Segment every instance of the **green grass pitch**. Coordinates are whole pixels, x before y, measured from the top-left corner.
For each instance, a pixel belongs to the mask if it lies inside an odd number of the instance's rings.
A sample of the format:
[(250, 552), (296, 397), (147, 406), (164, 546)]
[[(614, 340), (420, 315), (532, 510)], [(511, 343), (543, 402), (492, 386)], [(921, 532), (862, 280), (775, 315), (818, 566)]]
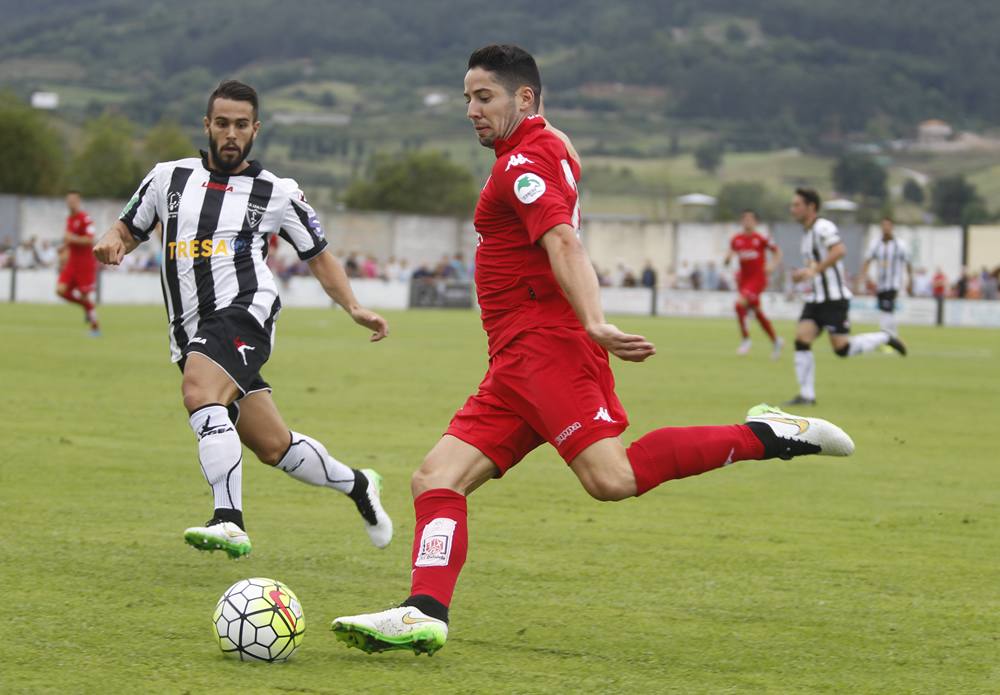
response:
[[(485, 340), (473, 312), (391, 313), (392, 337), (375, 346), (338, 311), (289, 310), (280, 318), (276, 353), (264, 373), (290, 426), (319, 438), (341, 460), (384, 473), (386, 506), (396, 521), (396, 539), (385, 552), (372, 548), (351, 503), (332, 491), (307, 487), (247, 457), (244, 500), (255, 553), (244, 562), (196, 552), (182, 543), (181, 531), (210, 517), (211, 499), (180, 401), (178, 372), (169, 362), (162, 307), (104, 308), (105, 337), (89, 340), (76, 307), (0, 305), (0, 432), (0, 585), (5, 593), (0, 644), (0, 692), (19, 692), (466, 693), (1000, 693), (1000, 462), (995, 439), (1000, 408), (1000, 334), (995, 331), (906, 327), (910, 358), (876, 355), (840, 361), (822, 339), (817, 350), (819, 414), (841, 424), (857, 441), (854, 458), (745, 463), (663, 486), (638, 501), (593, 502), (548, 446), (535, 452), (502, 481), (489, 484), (471, 497), (471, 552), (452, 607), (452, 638), (431, 660), (402, 653), (369, 656), (336, 643), (328, 623), (338, 615), (386, 608), (407, 595), (412, 519), (408, 477), (485, 370)], [(736, 357), (737, 331), (731, 321), (619, 318), (619, 326), (654, 338), (660, 352), (645, 365), (615, 363), (619, 392), (633, 420), (626, 442), (657, 426), (733, 422), (757, 401), (779, 402), (795, 393), (790, 353), (774, 364), (758, 331), (752, 356)], [(233, 581), (252, 575), (285, 581), (301, 598), (308, 626), (304, 646), (286, 665), (252, 665), (224, 660), (211, 638), (210, 617), (217, 598)]]

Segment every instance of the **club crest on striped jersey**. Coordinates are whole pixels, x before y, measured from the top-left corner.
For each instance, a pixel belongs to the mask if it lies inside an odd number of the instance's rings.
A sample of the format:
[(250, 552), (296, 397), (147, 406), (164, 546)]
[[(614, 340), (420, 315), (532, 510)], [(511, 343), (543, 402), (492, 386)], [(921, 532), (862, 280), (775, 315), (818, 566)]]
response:
[(169, 215), (171, 218), (175, 217), (179, 208), (181, 200), (181, 194), (177, 191), (171, 191), (167, 198), (167, 207)]
[(254, 202), (249, 202), (246, 210), (245, 217), (246, 223), (249, 228), (253, 229), (258, 227), (266, 211), (266, 207)]

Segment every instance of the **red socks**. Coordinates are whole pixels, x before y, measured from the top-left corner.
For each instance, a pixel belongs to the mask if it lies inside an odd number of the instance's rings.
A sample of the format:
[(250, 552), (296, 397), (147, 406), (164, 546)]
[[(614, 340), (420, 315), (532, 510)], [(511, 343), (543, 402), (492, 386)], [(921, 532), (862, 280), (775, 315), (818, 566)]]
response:
[(414, 500), (416, 523), (412, 553), (412, 565), (411, 596), (424, 595), (432, 597), (446, 607), (450, 604), (457, 580), (466, 559), (468, 547), (467, 504), (466, 497), (452, 490), (440, 488), (426, 491)]
[(746, 323), (747, 311), (747, 307), (740, 303), (736, 303), (735, 308), (738, 319), (741, 334), (744, 339), (748, 339), (749, 335)]
[(772, 325), (770, 322), (757, 306), (755, 309), (755, 313), (758, 321), (763, 330), (767, 333), (773, 344), (776, 340), (776, 335)]
[(638, 496), (666, 481), (697, 475), (736, 461), (764, 458), (764, 446), (750, 428), (745, 425), (664, 428), (653, 430), (631, 444), (626, 451), (636, 479)]

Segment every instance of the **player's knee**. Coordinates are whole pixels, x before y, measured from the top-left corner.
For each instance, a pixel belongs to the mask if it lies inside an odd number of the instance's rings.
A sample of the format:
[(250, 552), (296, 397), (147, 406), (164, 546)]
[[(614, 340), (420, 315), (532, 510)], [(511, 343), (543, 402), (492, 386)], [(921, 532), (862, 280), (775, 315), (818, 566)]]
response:
[(806, 342), (796, 338), (795, 343), (795, 351), (807, 351), (811, 350), (811, 343)]
[(588, 477), (582, 481), (584, 488), (590, 496), (599, 501), (619, 501), (635, 495), (635, 485), (633, 480), (627, 480), (625, 476), (615, 475), (610, 471), (605, 471), (600, 474)]
[(850, 348), (849, 344), (847, 343), (833, 349), (834, 353), (840, 357), (844, 358), (848, 357)]
[(185, 377), (182, 381), (182, 396), (184, 406), (189, 413), (192, 413), (203, 406), (218, 402), (218, 399), (212, 399), (206, 390), (202, 388), (195, 380)]
[(275, 466), (282, 460), (289, 449), (290, 441), (288, 434), (286, 433), (282, 436), (270, 436), (258, 441), (254, 442), (251, 448), (259, 461), (269, 466)]

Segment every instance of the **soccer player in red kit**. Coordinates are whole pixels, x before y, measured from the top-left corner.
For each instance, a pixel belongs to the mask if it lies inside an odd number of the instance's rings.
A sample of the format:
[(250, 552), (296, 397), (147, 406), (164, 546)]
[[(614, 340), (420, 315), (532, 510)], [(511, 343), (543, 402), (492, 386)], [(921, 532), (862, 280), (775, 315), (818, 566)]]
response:
[(94, 294), (96, 287), (97, 262), (92, 253), (94, 242), (94, 225), (88, 214), (82, 209), (80, 194), (76, 191), (69, 191), (66, 197), (66, 203), (69, 211), (64, 238), (64, 244), (68, 251), (68, 258), (58, 277), (56, 293), (67, 301), (80, 305), (85, 313), (85, 318), (90, 327), (91, 336), (99, 336), (99, 325), (96, 312)]
[(619, 500), (642, 494), (666, 481), (702, 473), (735, 461), (811, 454), (850, 455), (854, 443), (840, 428), (823, 420), (793, 416), (763, 405), (751, 409), (746, 424), (709, 427), (662, 428), (644, 435), (626, 449), (619, 438), (629, 422), (615, 391), (608, 354), (639, 363), (653, 355), (656, 348), (642, 336), (626, 334), (603, 318), (596, 274), (578, 235), (580, 216), (577, 188), (581, 167), (567, 138), (537, 114), (542, 83), (532, 55), (515, 46), (493, 45), (473, 52), (464, 82), (469, 115), (481, 144), (494, 149), (497, 159), (477, 205), (474, 221), (479, 238), (475, 267), (477, 294), (488, 339), (489, 369), (475, 394), (458, 410), (444, 435), (427, 455), (411, 481), (416, 516), (410, 595), (399, 607), (380, 612), (337, 618), (331, 626), (340, 640), (371, 653), (401, 648), (429, 654), (444, 646), (448, 630), (448, 607), (468, 550), (467, 495), (486, 482), (499, 477), (545, 441), (554, 446), (592, 496), (600, 500)]
[[(761, 309), (760, 299), (768, 283), (768, 277), (773, 268), (781, 263), (782, 255), (780, 248), (769, 238), (757, 231), (758, 219), (755, 211), (747, 209), (742, 212), (741, 218), (742, 230), (733, 236), (730, 242), (730, 250), (725, 259), (727, 267), (734, 256), (738, 258), (740, 265), (737, 278), (739, 296), (735, 304), (735, 308), (742, 337), (742, 341), (738, 349), (739, 354), (746, 355), (752, 346), (746, 322), (748, 311), (754, 312), (760, 325), (772, 341), (772, 359), (778, 359), (783, 345), (783, 340), (776, 335), (772, 325)], [(767, 263), (767, 252), (772, 252), (774, 257), (772, 265)]]

